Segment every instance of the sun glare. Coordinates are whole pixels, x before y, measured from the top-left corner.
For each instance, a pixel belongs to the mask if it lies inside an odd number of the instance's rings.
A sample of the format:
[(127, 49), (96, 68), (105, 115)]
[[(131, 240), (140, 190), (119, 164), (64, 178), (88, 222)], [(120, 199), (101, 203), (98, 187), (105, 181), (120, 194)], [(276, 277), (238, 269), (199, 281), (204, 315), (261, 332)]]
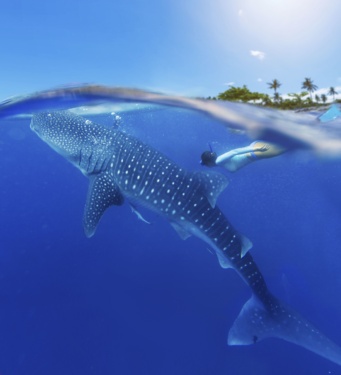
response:
[(330, 34), (330, 23), (335, 23), (338, 12), (334, 11), (337, 6), (336, 0), (285, 0), (238, 0), (234, 2), (223, 0), (213, 0), (209, 2), (205, 0), (200, 0), (195, 12), (190, 13), (194, 22), (196, 36), (199, 29), (204, 28), (207, 37), (212, 44), (218, 44), (219, 48), (237, 44), (245, 46), (246, 51), (254, 50), (264, 51), (268, 57), (270, 53), (293, 54), (302, 54), (308, 50), (314, 50), (317, 44), (325, 42)]
[(238, 12), (241, 31), (245, 33), (244, 37), (252, 39), (259, 42), (266, 48), (298, 47), (303, 43), (310, 43), (319, 38), (326, 24), (326, 18), (325, 4), (317, 0), (259, 0), (257, 1), (249, 0), (240, 1), (240, 8)]

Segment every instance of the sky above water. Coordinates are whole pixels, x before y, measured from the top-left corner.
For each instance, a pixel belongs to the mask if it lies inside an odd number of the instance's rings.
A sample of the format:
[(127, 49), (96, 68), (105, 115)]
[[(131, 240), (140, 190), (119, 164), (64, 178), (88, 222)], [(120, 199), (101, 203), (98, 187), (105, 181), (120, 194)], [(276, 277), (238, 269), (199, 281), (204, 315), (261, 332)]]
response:
[(333, 86), (341, 94), (341, 52), (339, 39), (341, 34), (340, 18), (341, 10), (341, 1), (337, 0), (167, 0), (132, 0), (128, 1), (94, 0), (75, 1), (63, 0), (52, 2), (44, 0), (13, 0), (2, 3), (0, 15), (1, 54), (0, 65), (0, 99), (66, 84), (83, 83), (98, 83), (116, 86), (125, 86), (193, 96), (214, 96), (233, 85), (240, 86), (245, 84), (253, 91), (272, 93), (267, 83), (276, 78), (282, 83), (279, 92), (283, 94), (300, 91), (304, 78), (309, 77), (321, 89)]

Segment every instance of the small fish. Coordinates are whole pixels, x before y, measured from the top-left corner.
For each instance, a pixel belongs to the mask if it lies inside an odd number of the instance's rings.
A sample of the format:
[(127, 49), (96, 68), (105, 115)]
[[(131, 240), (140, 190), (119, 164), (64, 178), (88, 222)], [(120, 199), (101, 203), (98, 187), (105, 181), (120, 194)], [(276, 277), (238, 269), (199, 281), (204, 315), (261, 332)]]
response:
[(151, 223), (143, 218), (143, 217), (137, 209), (131, 204), (130, 205), (131, 209), (133, 213), (135, 213), (138, 219), (148, 224), (152, 224)]

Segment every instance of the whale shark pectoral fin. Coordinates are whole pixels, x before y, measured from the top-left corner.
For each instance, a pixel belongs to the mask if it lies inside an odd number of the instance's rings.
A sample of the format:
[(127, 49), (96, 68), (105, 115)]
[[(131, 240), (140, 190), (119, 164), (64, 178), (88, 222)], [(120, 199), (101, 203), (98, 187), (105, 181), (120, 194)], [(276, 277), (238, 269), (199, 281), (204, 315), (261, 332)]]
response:
[(227, 177), (220, 173), (215, 172), (211, 171), (204, 172), (198, 172), (194, 173), (196, 179), (200, 181), (202, 193), (206, 196), (213, 209), (216, 204), (217, 199), (219, 195), (227, 186), (229, 181), (228, 181)]
[(176, 223), (172, 222), (171, 225), (176, 231), (180, 237), (181, 239), (185, 240), (191, 236), (191, 234), (179, 225)]
[(242, 245), (241, 254), (241, 258), (245, 256), (250, 249), (251, 249), (253, 245), (251, 241), (245, 236), (240, 234), (239, 237), (240, 235)]
[(249, 345), (266, 338), (273, 337), (279, 338), (298, 345), (338, 364), (341, 365), (341, 348), (329, 339), (314, 326), (297, 312), (283, 304), (271, 295), (271, 302), (267, 308), (253, 295), (245, 304), (229, 332), (228, 339), (228, 345)]
[(101, 218), (107, 208), (113, 205), (122, 205), (124, 201), (124, 198), (115, 182), (108, 172), (104, 172), (94, 177), (91, 177), (88, 192), (86, 203), (84, 211), (83, 222), (84, 230), (87, 237), (93, 236)]

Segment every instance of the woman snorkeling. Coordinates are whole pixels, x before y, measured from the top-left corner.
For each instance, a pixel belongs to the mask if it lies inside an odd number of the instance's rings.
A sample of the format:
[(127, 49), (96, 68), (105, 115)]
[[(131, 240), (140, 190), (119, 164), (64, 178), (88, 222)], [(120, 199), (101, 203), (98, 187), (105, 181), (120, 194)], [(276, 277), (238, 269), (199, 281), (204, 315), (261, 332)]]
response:
[(201, 156), (201, 164), (210, 167), (217, 166), (221, 166), (225, 168), (230, 172), (234, 172), (247, 165), (255, 161), (267, 158), (271, 158), (279, 155), (287, 151), (286, 149), (275, 144), (269, 142), (259, 141), (255, 141), (248, 146), (231, 150), (219, 156), (214, 152), (212, 150), (203, 152)]

